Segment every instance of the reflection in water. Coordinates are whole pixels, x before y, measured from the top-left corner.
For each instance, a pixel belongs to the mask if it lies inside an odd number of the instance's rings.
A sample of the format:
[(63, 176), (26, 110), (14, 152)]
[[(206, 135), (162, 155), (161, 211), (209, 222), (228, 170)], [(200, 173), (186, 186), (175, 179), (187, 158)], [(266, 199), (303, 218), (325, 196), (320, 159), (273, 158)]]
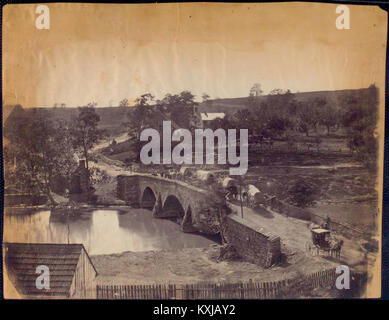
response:
[(168, 220), (153, 218), (150, 211), (142, 209), (131, 209), (124, 212), (113, 210), (97, 210), (89, 212), (84, 212), (77, 218), (69, 219), (69, 229), (66, 217), (59, 217), (47, 211), (43, 211), (26, 215), (5, 215), (4, 222), (4, 240), (10, 242), (66, 243), (83, 243), (90, 255), (118, 253), (126, 251), (175, 250), (184, 248), (203, 247), (215, 242), (200, 235), (185, 233), (181, 232), (179, 225)]

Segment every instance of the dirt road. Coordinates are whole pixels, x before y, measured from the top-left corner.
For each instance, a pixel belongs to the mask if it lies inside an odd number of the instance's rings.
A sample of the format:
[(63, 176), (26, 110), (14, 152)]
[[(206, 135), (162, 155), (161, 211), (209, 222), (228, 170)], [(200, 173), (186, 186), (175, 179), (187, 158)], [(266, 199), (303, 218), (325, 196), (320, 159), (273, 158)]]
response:
[[(278, 213), (262, 208), (255, 211), (251, 208), (243, 207), (243, 216), (244, 218), (257, 224), (266, 230), (280, 236), (282, 244), (288, 248), (295, 251), (305, 252), (306, 244), (311, 238), (311, 234), (308, 228), (309, 222), (290, 217), (287, 217)], [(341, 253), (341, 259), (337, 264), (345, 264), (351, 267), (357, 267), (366, 268), (367, 261), (372, 264), (374, 259), (372, 255), (367, 256), (365, 252), (361, 250), (359, 239), (351, 240), (340, 235), (336, 234), (336, 237), (343, 240), (344, 242)], [(237, 214), (241, 215), (240, 207), (234, 204), (230, 204), (232, 208)]]

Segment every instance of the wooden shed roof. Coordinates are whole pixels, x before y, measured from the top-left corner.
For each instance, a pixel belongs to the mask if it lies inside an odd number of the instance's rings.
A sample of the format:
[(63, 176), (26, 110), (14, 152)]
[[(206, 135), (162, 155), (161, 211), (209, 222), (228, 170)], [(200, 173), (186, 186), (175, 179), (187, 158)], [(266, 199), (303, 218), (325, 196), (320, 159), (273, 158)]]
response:
[[(65, 297), (69, 296), (70, 289), (80, 255), (83, 249), (95, 271), (96, 271), (85, 249), (82, 244), (40, 244), (36, 243), (32, 244), (24, 243), (4, 243), (4, 255), (8, 273), (20, 294), (30, 296), (60, 296)], [(37, 289), (35, 282), (39, 274), (36, 273), (36, 268), (41, 265), (45, 265), (49, 268), (50, 274), (50, 289)]]

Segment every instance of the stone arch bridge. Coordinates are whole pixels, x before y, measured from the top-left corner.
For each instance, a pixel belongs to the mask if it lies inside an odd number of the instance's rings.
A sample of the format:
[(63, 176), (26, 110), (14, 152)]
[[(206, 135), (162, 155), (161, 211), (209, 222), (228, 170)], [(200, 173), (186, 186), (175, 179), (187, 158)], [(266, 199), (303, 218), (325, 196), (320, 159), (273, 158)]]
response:
[[(136, 174), (117, 176), (117, 194), (118, 198), (125, 201), (128, 205), (152, 209), (154, 217), (174, 219), (181, 224), (183, 232), (193, 232), (198, 231), (209, 234), (223, 233), (223, 239), (234, 246), (238, 254), (248, 261), (265, 267), (269, 267), (278, 262), (281, 256), (280, 238), (257, 225), (234, 214), (225, 216), (223, 210), (225, 210), (224, 203), (212, 190), (204, 190), (180, 181), (147, 174)], [(223, 215), (223, 222), (223, 230), (221, 230), (221, 219)]]
[(220, 216), (223, 209), (222, 203), (216, 194), (210, 190), (204, 190), (180, 181), (152, 175), (139, 173), (128, 175), (119, 175), (117, 178), (117, 195), (119, 199), (123, 200), (129, 205), (136, 207), (151, 209), (154, 217), (161, 218), (170, 218), (174, 219), (181, 224), (182, 231), (187, 232), (191, 232), (198, 231), (209, 234), (215, 234), (220, 232)]

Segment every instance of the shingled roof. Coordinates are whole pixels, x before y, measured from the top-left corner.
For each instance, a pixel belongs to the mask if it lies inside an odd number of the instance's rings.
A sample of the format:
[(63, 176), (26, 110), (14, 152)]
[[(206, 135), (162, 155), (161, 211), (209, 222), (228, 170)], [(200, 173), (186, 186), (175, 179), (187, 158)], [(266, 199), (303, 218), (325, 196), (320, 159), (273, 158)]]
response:
[[(4, 253), (8, 274), (14, 283), (16, 288), (20, 294), (27, 296), (57, 296), (65, 298), (69, 297), (71, 285), (82, 250), (86, 252), (82, 244), (46, 244), (8, 243), (4, 243)], [(38, 275), (35, 268), (40, 265), (46, 265), (50, 271), (50, 289), (37, 289), (35, 282)]]

